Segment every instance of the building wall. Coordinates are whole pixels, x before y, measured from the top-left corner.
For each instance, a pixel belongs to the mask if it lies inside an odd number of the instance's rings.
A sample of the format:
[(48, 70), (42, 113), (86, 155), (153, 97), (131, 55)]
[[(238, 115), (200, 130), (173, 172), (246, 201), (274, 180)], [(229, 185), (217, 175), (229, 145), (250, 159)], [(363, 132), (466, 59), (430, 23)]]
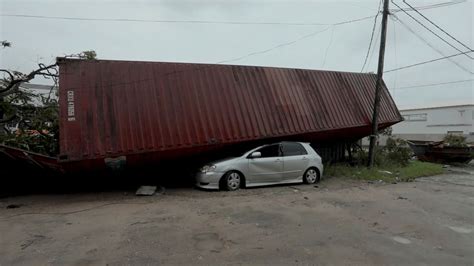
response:
[(474, 141), (474, 105), (461, 105), (457, 106), (453, 106), (432, 108), (401, 110), (400, 112), (405, 120), (395, 125), (394, 124), (392, 134), (405, 139), (435, 141), (442, 140), (446, 134), (450, 133), (455, 134), (461, 134), (467, 137), (469, 141)]
[[(468, 142), (474, 143), (474, 104), (470, 104), (466, 105), (450, 106), (442, 107), (399, 110), (404, 119), (405, 120), (393, 126), (392, 135), (404, 139), (409, 140), (438, 141), (442, 140), (448, 133), (457, 134), (461, 134), (465, 136)], [(378, 141), (380, 145), (384, 145), (387, 138), (386, 136), (379, 136)], [(364, 146), (368, 145), (368, 138), (364, 138), (362, 142)]]
[[(54, 99), (58, 100), (58, 96), (52, 91), (51, 90), (53, 86), (51, 85), (44, 85), (27, 83), (23, 83), (20, 88), (24, 91), (32, 93), (38, 96), (41, 96), (47, 98), (48, 96), (52, 99)], [(33, 98), (31, 104), (38, 107), (44, 105), (40, 97), (37, 98)], [(51, 94), (49, 93), (52, 92)]]

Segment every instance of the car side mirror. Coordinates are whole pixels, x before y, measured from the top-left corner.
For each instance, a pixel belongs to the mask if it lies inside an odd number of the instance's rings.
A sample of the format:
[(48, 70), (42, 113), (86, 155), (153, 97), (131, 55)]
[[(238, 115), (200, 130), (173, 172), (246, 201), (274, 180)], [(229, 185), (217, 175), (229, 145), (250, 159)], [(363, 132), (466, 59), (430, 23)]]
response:
[(251, 159), (256, 158), (260, 158), (261, 156), (261, 152), (253, 152), (252, 154), (251, 152), (250, 158), (253, 158)]

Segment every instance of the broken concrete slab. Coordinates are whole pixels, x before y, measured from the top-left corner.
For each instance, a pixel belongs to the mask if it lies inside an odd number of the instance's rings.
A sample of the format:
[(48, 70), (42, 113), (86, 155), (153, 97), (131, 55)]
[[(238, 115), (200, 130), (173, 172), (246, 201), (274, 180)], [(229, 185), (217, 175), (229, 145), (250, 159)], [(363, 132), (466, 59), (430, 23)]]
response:
[(136, 192), (136, 195), (139, 196), (151, 196), (155, 194), (157, 187), (155, 186), (140, 186)]

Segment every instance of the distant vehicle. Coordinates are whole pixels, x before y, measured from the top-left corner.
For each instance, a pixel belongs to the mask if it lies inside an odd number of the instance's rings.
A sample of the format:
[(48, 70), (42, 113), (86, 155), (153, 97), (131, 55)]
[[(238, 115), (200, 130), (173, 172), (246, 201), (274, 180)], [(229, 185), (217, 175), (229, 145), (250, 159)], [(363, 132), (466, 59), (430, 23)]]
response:
[(231, 191), (246, 187), (260, 186), (278, 184), (303, 182), (308, 184), (312, 184), (319, 181), (323, 172), (323, 166), (321, 158), (312, 148), (308, 143), (292, 142), (282, 142), (258, 147), (245, 153), (239, 157), (216, 161), (202, 167), (196, 177), (196, 185), (201, 188), (210, 189), (223, 189)]

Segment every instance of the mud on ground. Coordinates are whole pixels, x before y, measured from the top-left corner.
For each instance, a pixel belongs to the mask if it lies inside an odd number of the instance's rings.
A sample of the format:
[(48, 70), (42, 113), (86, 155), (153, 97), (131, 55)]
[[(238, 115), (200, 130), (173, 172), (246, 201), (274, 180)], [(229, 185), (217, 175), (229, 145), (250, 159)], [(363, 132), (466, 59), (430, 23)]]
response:
[(0, 199), (0, 265), (64, 265), (129, 264), (133, 265), (154, 264), (200, 264), (205, 265), (248, 264), (389, 265), (414, 264), (441, 265), (474, 265), (474, 171), (468, 168), (449, 171), (443, 175), (419, 179), (415, 182), (394, 184), (374, 183), (331, 178), (323, 181), (317, 186), (307, 185), (280, 186), (242, 190), (235, 192), (210, 192), (187, 188), (167, 189), (165, 193), (150, 197), (137, 197), (129, 191), (31, 195)]

